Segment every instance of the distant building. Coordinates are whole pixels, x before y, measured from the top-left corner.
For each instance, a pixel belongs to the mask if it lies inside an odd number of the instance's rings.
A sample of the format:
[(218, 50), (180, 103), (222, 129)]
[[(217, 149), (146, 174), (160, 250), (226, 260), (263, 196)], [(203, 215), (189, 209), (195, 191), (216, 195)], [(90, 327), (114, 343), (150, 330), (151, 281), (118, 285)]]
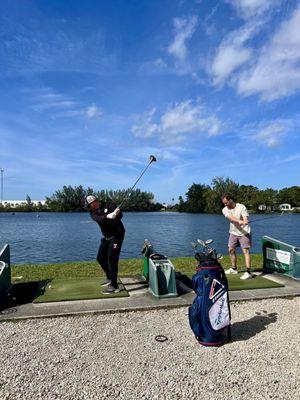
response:
[(280, 210), (283, 211), (293, 211), (294, 209), (290, 204), (286, 203), (282, 204), (280, 204), (279, 207)]
[(276, 206), (274, 205), (271, 206), (271, 205), (260, 204), (258, 207), (258, 210), (261, 211), (271, 212), (276, 210)]
[(258, 207), (259, 210), (262, 211), (266, 211), (267, 210), (267, 206), (264, 204), (260, 204)]
[[(12, 207), (20, 206), (28, 204), (27, 203), (27, 202), (23, 200), (3, 200), (2, 202), (0, 200), (0, 202), (3, 206), (10, 205)], [(37, 204), (46, 205), (46, 201), (44, 200), (31, 200), (31, 203), (34, 205), (39, 205)]]
[(171, 205), (167, 203), (163, 203), (161, 204), (162, 206), (161, 211), (165, 211), (172, 208), (172, 205)]

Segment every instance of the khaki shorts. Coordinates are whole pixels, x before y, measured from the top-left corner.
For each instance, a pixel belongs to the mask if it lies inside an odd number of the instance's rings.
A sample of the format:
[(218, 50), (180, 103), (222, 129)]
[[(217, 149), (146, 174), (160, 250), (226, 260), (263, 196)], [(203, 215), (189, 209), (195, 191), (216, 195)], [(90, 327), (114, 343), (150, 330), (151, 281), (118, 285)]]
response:
[(242, 236), (239, 236), (232, 234), (229, 235), (228, 246), (230, 248), (235, 248), (240, 246), (242, 248), (251, 248), (252, 244), (252, 239), (251, 234), (247, 234)]

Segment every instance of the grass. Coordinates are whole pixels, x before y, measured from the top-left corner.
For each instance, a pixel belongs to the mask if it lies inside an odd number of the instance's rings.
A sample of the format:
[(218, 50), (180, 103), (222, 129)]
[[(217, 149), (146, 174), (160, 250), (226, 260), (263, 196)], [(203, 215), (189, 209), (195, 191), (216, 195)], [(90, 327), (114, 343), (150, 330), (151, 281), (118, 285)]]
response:
[[(32, 301), (37, 302), (44, 302), (85, 299), (100, 298), (104, 297), (99, 288), (99, 282), (106, 277), (96, 261), (87, 261), (85, 262), (72, 262), (57, 264), (32, 264), (16, 265), (12, 266), (12, 281), (15, 285), (13, 286), (15, 293), (11, 294), (17, 303), (21, 304)], [(232, 276), (228, 276), (230, 290), (234, 290), (267, 287), (276, 287), (281, 286), (269, 280), (259, 277), (246, 281), (241, 281), (238, 276)], [(183, 258), (170, 258), (178, 275), (185, 278), (188, 285), (191, 277), (194, 273), (198, 262), (192, 257), (185, 257)], [(119, 265), (119, 276), (136, 276), (141, 275), (143, 266), (143, 257), (136, 259), (121, 259)], [(252, 268), (257, 271), (262, 270), (262, 265), (263, 259), (261, 254), (252, 254)], [(245, 271), (243, 255), (238, 255), (239, 272)], [(229, 256), (225, 256), (222, 260), (222, 264), (225, 269), (231, 266)], [(127, 291), (123, 290), (121, 292), (110, 297), (128, 296)]]
[(55, 279), (47, 284), (40, 288), (40, 294), (34, 299), (33, 303), (55, 302), (60, 301), (81, 300), (94, 299), (98, 299), (116, 297), (127, 297), (129, 296), (123, 285), (119, 281), (119, 286), (121, 291), (112, 295), (106, 295), (102, 293), (99, 280), (92, 278), (83, 278), (79, 279)]
[[(252, 279), (246, 280), (241, 280), (240, 278), (242, 274), (239, 273), (238, 275), (227, 275), (229, 289), (230, 291), (243, 290), (255, 289), (268, 288), (276, 288), (285, 286), (275, 282), (264, 278), (260, 276), (256, 276)], [(188, 286), (192, 288), (192, 279), (193, 273), (183, 273), (177, 272), (177, 278)]]
[[(44, 281), (56, 279), (68, 279), (91, 278), (104, 278), (104, 273), (96, 261), (88, 261), (86, 262), (73, 262), (57, 264), (30, 264), (16, 265), (12, 266), (12, 280), (14, 283), (21, 282), (31, 282)], [(139, 259), (121, 259), (119, 265), (119, 276), (135, 276), (141, 274), (143, 263), (142, 257)], [(197, 263), (197, 262), (193, 257), (186, 257), (184, 258), (170, 258), (177, 272), (194, 273)], [(252, 254), (252, 262), (253, 270), (261, 270), (263, 259), (261, 254)], [(244, 259), (243, 255), (238, 255), (238, 263), (240, 272), (245, 270), (244, 265)], [(230, 261), (228, 256), (224, 256), (222, 260), (222, 264), (225, 269), (230, 266)]]
[(269, 288), (274, 288), (283, 287), (284, 285), (278, 283), (264, 278), (260, 276), (255, 276), (255, 278), (247, 280), (241, 280), (240, 278), (240, 274), (238, 275), (229, 275), (228, 278), (229, 291), (244, 290), (252, 289)]

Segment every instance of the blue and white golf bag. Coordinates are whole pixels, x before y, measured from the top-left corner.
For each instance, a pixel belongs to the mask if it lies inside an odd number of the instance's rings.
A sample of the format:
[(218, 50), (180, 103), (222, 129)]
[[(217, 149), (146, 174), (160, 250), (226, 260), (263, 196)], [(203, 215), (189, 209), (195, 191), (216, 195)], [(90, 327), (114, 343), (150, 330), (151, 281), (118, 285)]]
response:
[(196, 294), (193, 304), (189, 308), (189, 320), (191, 328), (200, 344), (207, 346), (219, 346), (231, 340), (231, 335), (230, 318), (231, 320), (228, 292), (228, 282), (224, 270), (217, 260), (209, 260), (200, 262), (199, 263), (195, 274), (192, 278), (192, 287)]

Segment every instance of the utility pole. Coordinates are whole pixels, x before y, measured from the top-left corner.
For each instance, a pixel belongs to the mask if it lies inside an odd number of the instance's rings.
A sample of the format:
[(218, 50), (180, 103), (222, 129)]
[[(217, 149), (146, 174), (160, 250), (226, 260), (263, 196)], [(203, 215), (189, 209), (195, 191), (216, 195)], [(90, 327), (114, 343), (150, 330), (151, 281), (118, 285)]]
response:
[(1, 204), (3, 201), (3, 177), (4, 169), (2, 168), (0, 169), (1, 173)]

